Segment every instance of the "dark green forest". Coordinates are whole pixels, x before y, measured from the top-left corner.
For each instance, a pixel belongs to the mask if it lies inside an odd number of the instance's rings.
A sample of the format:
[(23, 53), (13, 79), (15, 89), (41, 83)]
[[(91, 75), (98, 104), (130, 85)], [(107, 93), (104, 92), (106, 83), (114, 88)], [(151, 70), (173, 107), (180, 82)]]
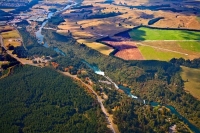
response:
[(13, 70), (12, 74), (8, 77), (0, 80), (0, 104), (1, 108), (0, 115), (1, 116), (0, 123), (0, 129), (1, 133), (5, 133), (22, 132), (26, 133), (29, 132), (61, 132), (65, 133), (67, 132), (71, 133), (78, 132), (88, 133), (97, 132), (101, 133), (104, 132), (108, 132), (106, 125), (105, 118), (100, 108), (95, 100), (89, 95), (88, 95), (80, 85), (71, 79), (60, 74), (54, 70), (50, 68), (39, 68), (28, 66), (18, 66)]

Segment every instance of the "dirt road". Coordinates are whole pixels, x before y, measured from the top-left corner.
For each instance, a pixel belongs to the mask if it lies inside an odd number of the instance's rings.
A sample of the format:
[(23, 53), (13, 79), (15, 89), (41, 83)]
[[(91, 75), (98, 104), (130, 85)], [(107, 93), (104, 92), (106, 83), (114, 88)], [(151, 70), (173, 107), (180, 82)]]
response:
[(119, 131), (117, 125), (113, 123), (113, 116), (109, 114), (104, 106), (102, 101), (104, 100), (99, 96), (97, 94), (90, 85), (89, 85), (85, 83), (81, 80), (75, 75), (71, 75), (71, 74), (67, 72), (63, 72), (59, 71), (61, 73), (67, 76), (77, 80), (78, 81), (92, 91), (92, 92), (96, 97), (96, 98), (100, 105), (102, 111), (105, 115), (108, 122), (108, 126), (112, 131), (114, 133), (119, 133)]

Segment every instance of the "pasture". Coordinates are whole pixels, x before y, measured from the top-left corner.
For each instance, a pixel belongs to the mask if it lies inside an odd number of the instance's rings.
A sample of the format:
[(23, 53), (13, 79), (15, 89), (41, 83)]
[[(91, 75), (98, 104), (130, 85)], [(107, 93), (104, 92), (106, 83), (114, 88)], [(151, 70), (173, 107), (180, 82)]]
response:
[(200, 52), (200, 41), (192, 42), (193, 41), (189, 42), (180, 42), (178, 43), (181, 48), (192, 51), (196, 52)]
[(200, 40), (200, 32), (193, 31), (181, 30), (172, 30), (168, 29), (170, 30), (162, 29), (153, 29), (145, 27), (142, 27), (134, 29), (133, 30), (129, 32), (129, 34), (133, 40), (137, 41), (138, 39), (138, 41), (151, 40)]
[[(147, 41), (139, 42), (145, 46), (147, 46), (151, 47), (155, 49), (162, 49), (166, 51), (171, 51), (171, 53), (181, 53), (180, 55), (182, 58), (189, 59), (199, 58), (200, 56), (200, 42), (196, 41), (165, 41), (160, 40), (156, 41)], [(179, 57), (178, 55), (177, 57)]]
[(192, 95), (200, 100), (200, 69), (196, 69), (185, 67), (182, 66), (181, 69), (182, 67), (181, 76), (184, 81), (185, 81), (184, 85), (184, 89)]
[(144, 58), (144, 59), (149, 60), (157, 60), (168, 61), (173, 58), (178, 58), (182, 57), (187, 58), (187, 56), (185, 56), (185, 55), (173, 52), (167, 51), (160, 49), (154, 48), (150, 46), (138, 45), (137, 45)]

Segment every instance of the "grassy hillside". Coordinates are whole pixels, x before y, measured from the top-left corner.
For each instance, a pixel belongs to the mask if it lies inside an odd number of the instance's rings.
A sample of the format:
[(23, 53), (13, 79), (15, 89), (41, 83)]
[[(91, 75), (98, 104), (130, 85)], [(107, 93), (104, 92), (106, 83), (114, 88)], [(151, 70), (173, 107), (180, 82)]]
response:
[(199, 99), (200, 101), (200, 69), (196, 69), (185, 67), (182, 66), (182, 68), (181, 77), (182, 77), (184, 81), (186, 81), (184, 85), (185, 85), (185, 90), (187, 91), (195, 97)]

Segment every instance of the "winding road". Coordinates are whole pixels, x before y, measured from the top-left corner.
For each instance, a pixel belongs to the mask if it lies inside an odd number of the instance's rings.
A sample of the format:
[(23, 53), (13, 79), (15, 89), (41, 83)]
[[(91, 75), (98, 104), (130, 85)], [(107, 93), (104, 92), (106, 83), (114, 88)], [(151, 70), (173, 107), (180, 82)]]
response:
[(58, 71), (61, 73), (78, 81), (83, 85), (85, 86), (92, 91), (92, 92), (96, 97), (97, 100), (100, 105), (102, 111), (105, 115), (108, 122), (108, 128), (109, 128), (111, 129), (113, 133), (119, 133), (119, 131), (117, 125), (113, 123), (113, 116), (109, 114), (103, 104), (103, 99), (99, 96), (98, 95), (93, 89), (92, 86), (89, 85), (85, 83), (75, 75), (71, 75), (70, 73), (66, 72)]

